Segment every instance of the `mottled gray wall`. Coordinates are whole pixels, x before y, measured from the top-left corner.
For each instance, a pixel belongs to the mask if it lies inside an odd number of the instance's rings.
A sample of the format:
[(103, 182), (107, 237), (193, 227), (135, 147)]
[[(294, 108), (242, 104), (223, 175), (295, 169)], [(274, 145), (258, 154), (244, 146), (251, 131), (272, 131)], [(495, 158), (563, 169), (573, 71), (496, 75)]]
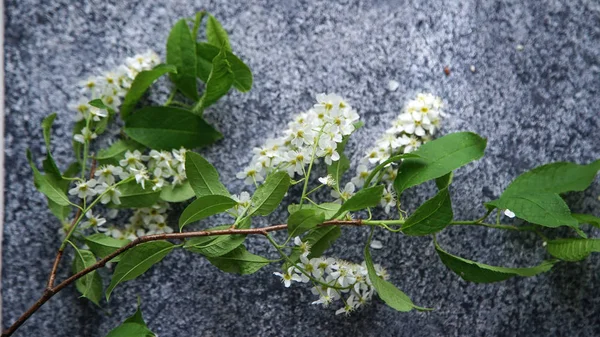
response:
[[(214, 13), (228, 30), (234, 50), (249, 64), (255, 75), (255, 86), (249, 94), (231, 93), (206, 113), (227, 137), (202, 153), (220, 169), (223, 181), (236, 193), (243, 186), (234, 178), (238, 166), (249, 161), (249, 149), (283, 126), (295, 112), (308, 108), (315, 93), (329, 91), (341, 93), (358, 109), (366, 123), (347, 148), (356, 160), (398, 112), (403, 103), (419, 91), (430, 91), (445, 98), (450, 116), (442, 132), (472, 130), (490, 139), (486, 158), (457, 171), (452, 192), (456, 217), (467, 220), (482, 215), (481, 201), (496, 198), (514, 176), (541, 163), (563, 160), (585, 163), (600, 157), (599, 91), (600, 85), (600, 6), (597, 1), (347, 1), (338, 3), (303, 1), (76, 1), (10, 0), (6, 2), (6, 32), (6, 211), (3, 247), (2, 294), (4, 326), (25, 310), (41, 294), (58, 241), (57, 223), (46, 209), (43, 197), (34, 190), (24, 153), (27, 146), (39, 157), (44, 149), (39, 127), (42, 116), (57, 110), (60, 123), (55, 129), (54, 150), (58, 161), (64, 165), (68, 159), (71, 112), (65, 107), (76, 95), (76, 81), (150, 47), (164, 56), (164, 42), (174, 20), (204, 8)], [(332, 311), (313, 307), (307, 288), (285, 289), (273, 275), (274, 265), (246, 278), (221, 273), (200, 257), (178, 250), (138, 280), (118, 287), (105, 312), (80, 299), (72, 287), (56, 296), (19, 331), (18, 336), (102, 336), (134, 310), (135, 296), (140, 295), (149, 326), (161, 336), (325, 336), (587, 336), (600, 335), (600, 259), (596, 255), (581, 263), (557, 265), (552, 272), (529, 279), (518, 278), (492, 285), (466, 284), (441, 264), (428, 238), (410, 238), (378, 232), (387, 250), (375, 251), (374, 259), (388, 267), (392, 280), (418, 304), (437, 308), (431, 313), (397, 313), (378, 301), (350, 317), (334, 316)], [(491, 264), (521, 266), (536, 264), (546, 256), (539, 240), (532, 236), (475, 228), (453, 228), (440, 235), (441, 244), (454, 253)], [(346, 228), (331, 254), (360, 262), (366, 231)], [(593, 189), (568, 197), (574, 210), (598, 212), (600, 188), (597, 180)], [(404, 195), (404, 207), (411, 210), (433, 192), (432, 186), (413, 189)], [(249, 238), (249, 244), (256, 253), (273, 254), (263, 238)], [(285, 211), (263, 218), (262, 224), (284, 221)], [(402, 83), (397, 92), (386, 91), (390, 78)], [(60, 279), (68, 275), (66, 263), (60, 270)], [(447, 64), (452, 70), (448, 77), (441, 71)]]

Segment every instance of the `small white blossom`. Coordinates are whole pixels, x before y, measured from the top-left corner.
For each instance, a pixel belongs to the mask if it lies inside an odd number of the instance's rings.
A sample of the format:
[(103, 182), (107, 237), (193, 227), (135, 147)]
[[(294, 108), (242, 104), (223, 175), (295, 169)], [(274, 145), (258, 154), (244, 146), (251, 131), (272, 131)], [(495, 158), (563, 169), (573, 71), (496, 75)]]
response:
[(76, 195), (80, 198), (84, 199), (85, 198), (93, 196), (97, 194), (96, 190), (93, 188), (96, 186), (97, 182), (95, 179), (91, 179), (87, 181), (82, 181), (76, 182), (76, 186), (73, 188), (69, 190), (69, 194), (72, 195)]
[(96, 138), (97, 138), (97, 134), (91, 131), (86, 127), (85, 127), (81, 129), (80, 134), (75, 134), (73, 137), (74, 140), (78, 142), (83, 144)]
[(87, 219), (87, 221), (83, 222), (82, 225), (83, 226), (87, 228), (92, 228), (95, 230), (100, 230), (100, 227), (104, 225), (106, 223), (106, 219), (99, 217), (95, 216), (92, 212), (92, 210), (89, 210), (85, 215)]
[(318, 181), (322, 184), (332, 187), (335, 186), (336, 182), (332, 175), (327, 175), (326, 177), (322, 177), (318, 178)]
[(348, 182), (345, 186), (341, 191), (332, 190), (331, 192), (331, 196), (337, 199), (333, 202), (339, 203), (343, 203), (341, 202), (347, 200), (354, 195), (355, 190), (355, 186), (352, 182)]
[(515, 217), (515, 213), (508, 209), (504, 210), (504, 215), (510, 218), (514, 218)]

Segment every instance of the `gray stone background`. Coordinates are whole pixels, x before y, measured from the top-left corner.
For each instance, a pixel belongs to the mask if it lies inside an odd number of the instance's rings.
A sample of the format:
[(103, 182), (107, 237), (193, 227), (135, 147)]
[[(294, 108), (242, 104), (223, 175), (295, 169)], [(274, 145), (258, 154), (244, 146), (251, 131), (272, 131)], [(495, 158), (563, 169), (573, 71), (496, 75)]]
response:
[[(409, 98), (419, 91), (428, 91), (444, 97), (449, 115), (442, 132), (470, 130), (489, 138), (486, 158), (457, 171), (452, 192), (456, 219), (472, 219), (482, 215), (481, 202), (497, 197), (514, 176), (543, 163), (564, 160), (586, 163), (600, 156), (600, 66), (600, 4), (596, 1), (346, 1), (342, 2), (284, 1), (74, 1), (10, 0), (5, 3), (6, 97), (6, 210), (3, 245), (2, 296), (5, 327), (35, 301), (43, 289), (58, 242), (58, 224), (47, 210), (43, 196), (35, 191), (24, 153), (27, 146), (40, 158), (43, 150), (40, 120), (54, 110), (60, 115), (53, 142), (56, 159), (63, 167), (69, 160), (71, 117), (66, 105), (77, 96), (77, 81), (122, 62), (124, 58), (151, 47), (164, 57), (164, 44), (171, 25), (180, 17), (193, 15), (196, 10), (207, 9), (220, 19), (229, 33), (234, 51), (251, 66), (256, 81), (250, 94), (231, 93), (207, 112), (209, 119), (223, 131), (227, 138), (200, 152), (217, 166), (226, 185), (235, 193), (243, 188), (234, 173), (251, 158), (248, 150), (285, 125), (293, 114), (310, 107), (317, 92), (340, 92), (357, 108), (366, 124), (352, 140), (347, 150), (356, 162)], [(332, 310), (311, 306), (312, 296), (306, 287), (284, 288), (273, 274), (274, 265), (246, 278), (222, 273), (198, 256), (178, 250), (137, 280), (117, 287), (109, 304), (100, 309), (79, 298), (73, 286), (56, 296), (26, 323), (16, 336), (103, 336), (132, 312), (138, 294), (149, 326), (161, 336), (600, 336), (600, 260), (597, 255), (579, 263), (557, 265), (551, 272), (528, 279), (517, 278), (501, 283), (485, 285), (468, 284), (446, 269), (435, 254), (429, 238), (412, 238), (377, 232), (386, 249), (374, 252), (374, 259), (388, 267), (392, 280), (418, 304), (437, 308), (431, 313), (398, 313), (378, 301), (349, 317), (335, 316)], [(440, 234), (440, 242), (452, 252), (490, 265), (532, 266), (546, 257), (540, 241), (532, 235), (473, 228), (453, 228)], [(344, 228), (343, 235), (329, 254), (360, 262), (366, 230)], [(574, 211), (599, 213), (599, 180), (586, 192), (569, 195), (568, 200)], [(410, 211), (434, 192), (430, 185), (413, 189), (403, 196), (403, 206)], [(249, 238), (248, 246), (256, 253), (274, 256), (263, 238)], [(285, 220), (285, 210), (255, 222), (260, 226)], [(402, 84), (396, 92), (387, 91), (387, 82), (393, 79)], [(69, 274), (67, 262), (59, 271), (61, 280)], [(450, 66), (451, 76), (444, 76), (443, 66)]]

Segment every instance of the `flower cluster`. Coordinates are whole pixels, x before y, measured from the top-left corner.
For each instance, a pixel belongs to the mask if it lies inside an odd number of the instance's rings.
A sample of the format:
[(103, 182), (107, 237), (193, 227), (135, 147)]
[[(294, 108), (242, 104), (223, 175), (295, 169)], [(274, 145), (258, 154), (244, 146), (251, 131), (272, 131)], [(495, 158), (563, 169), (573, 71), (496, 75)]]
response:
[(79, 134), (74, 135), (74, 140), (81, 143), (89, 142), (97, 137), (97, 131), (92, 127), (95, 122), (97, 124), (109, 116), (109, 112), (105, 110), (89, 105), (90, 100), (99, 99), (108, 107), (113, 110), (117, 110), (122, 103), (122, 99), (125, 95), (130, 87), (132, 82), (138, 73), (144, 70), (148, 70), (159, 64), (161, 60), (155, 52), (151, 51), (145, 53), (136, 55), (133, 57), (127, 58), (125, 64), (119, 66), (98, 76), (93, 76), (80, 83), (82, 87), (81, 91), (82, 97), (76, 102), (68, 106), (77, 112), (75, 121), (86, 121), (86, 125), (81, 130)]
[(143, 208), (139, 208), (134, 211), (133, 215), (129, 218), (129, 222), (123, 228), (119, 228), (112, 226), (104, 230), (106, 234), (118, 239), (126, 239), (131, 240), (146, 235), (169, 233), (173, 233), (173, 228), (167, 225), (167, 212), (169, 208), (169, 204), (165, 202), (159, 202), (151, 207)]
[(184, 147), (178, 150), (164, 151), (150, 150), (148, 154), (143, 156), (139, 150), (129, 151), (126, 152), (123, 159), (119, 161), (119, 164), (132, 175), (134, 176), (137, 182), (145, 188), (145, 182), (149, 181), (153, 183), (153, 190), (159, 190), (166, 186), (175, 186), (180, 185), (186, 180), (185, 163), (185, 155), (187, 151)]
[[(275, 272), (274, 275), (279, 276), (286, 287), (290, 287), (293, 282), (305, 283), (312, 282), (311, 293), (319, 298), (311, 304), (320, 304), (326, 307), (338, 300), (342, 300), (343, 306), (336, 310), (336, 314), (348, 314), (365, 304), (372, 298), (375, 290), (368, 275), (368, 271), (365, 263), (357, 264), (338, 259), (322, 257), (309, 259), (310, 245), (297, 237), (293, 240), (302, 252), (299, 263), (290, 267), (283, 273)], [(388, 278), (387, 271), (378, 265), (374, 265), (377, 275), (385, 279)]]
[(244, 180), (248, 185), (262, 181), (267, 174), (275, 170), (286, 170), (292, 178), (296, 174), (305, 175), (305, 167), (312, 161), (321, 158), (329, 165), (333, 162), (340, 160), (340, 155), (337, 150), (338, 146), (346, 136), (350, 135), (355, 129), (354, 123), (359, 120), (359, 115), (343, 98), (335, 94), (318, 94), (316, 98), (317, 102), (311, 109), (298, 115), (288, 126), (281, 137), (267, 140), (262, 147), (253, 149), (254, 155), (250, 163), (243, 171), (238, 173), (237, 177)]

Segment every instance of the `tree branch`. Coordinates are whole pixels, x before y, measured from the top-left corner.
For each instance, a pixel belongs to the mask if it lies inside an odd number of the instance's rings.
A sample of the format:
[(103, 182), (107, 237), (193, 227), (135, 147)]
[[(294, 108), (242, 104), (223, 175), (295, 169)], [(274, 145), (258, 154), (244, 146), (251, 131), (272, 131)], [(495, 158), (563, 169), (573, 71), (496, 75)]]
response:
[[(52, 286), (50, 282), (54, 280), (58, 264), (62, 255), (62, 250), (58, 253), (53, 266), (48, 286), (40, 298), (22, 315), (7, 329), (2, 333), (2, 337), (6, 337), (10, 336), (32, 315), (44, 304), (57, 293), (77, 280), (91, 272), (104, 266), (112, 259), (130, 249), (142, 243), (160, 240), (167, 240), (171, 239), (178, 240), (195, 237), (226, 235), (238, 234), (243, 235), (265, 235), (269, 232), (279, 231), (287, 229), (287, 224), (280, 224), (261, 228), (241, 229), (229, 229), (208, 231), (208, 230), (189, 232), (165, 234), (156, 234), (139, 237), (98, 261), (93, 265), (86, 268), (71, 276), (56, 286)], [(336, 220), (326, 221), (318, 226), (337, 226), (341, 225), (358, 226), (364, 225), (364, 221), (360, 220)]]

